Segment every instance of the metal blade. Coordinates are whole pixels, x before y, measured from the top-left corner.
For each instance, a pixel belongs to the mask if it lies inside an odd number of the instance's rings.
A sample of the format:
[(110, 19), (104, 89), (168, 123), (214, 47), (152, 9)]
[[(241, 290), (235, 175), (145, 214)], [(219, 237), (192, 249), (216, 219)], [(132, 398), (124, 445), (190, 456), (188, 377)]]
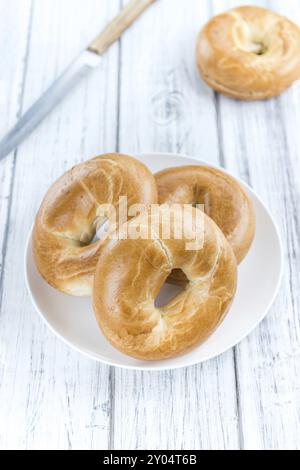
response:
[(101, 56), (85, 49), (79, 56), (35, 103), (28, 110), (20, 119), (12, 130), (0, 142), (0, 160), (6, 156), (20, 144), (55, 106), (69, 91), (82, 78), (92, 69), (96, 67), (101, 62)]

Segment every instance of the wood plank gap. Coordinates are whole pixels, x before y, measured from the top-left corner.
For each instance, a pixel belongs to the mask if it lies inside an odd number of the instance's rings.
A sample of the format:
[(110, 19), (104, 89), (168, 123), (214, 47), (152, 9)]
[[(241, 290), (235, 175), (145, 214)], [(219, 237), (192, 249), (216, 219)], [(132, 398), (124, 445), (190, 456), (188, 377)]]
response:
[(109, 424), (110, 422), (109, 437), (109, 449), (107, 450), (114, 450), (114, 444), (115, 438), (114, 433), (115, 425), (114, 421), (115, 417), (115, 369), (112, 365), (110, 368), (109, 375), (109, 384), (110, 406), (110, 417)]
[(117, 118), (116, 127), (116, 152), (120, 152), (120, 112), (121, 92), (121, 79), (122, 59), (122, 44), (121, 37), (118, 41), (118, 74), (117, 95), (117, 115), (116, 120)]
[(236, 397), (236, 403), (238, 419), (238, 432), (239, 448), (240, 450), (244, 450), (244, 437), (242, 421), (242, 410), (241, 406), (240, 394), (239, 390), (240, 390), (239, 384), (237, 360), (237, 350), (235, 346), (233, 349), (234, 375), (235, 379)]
[(218, 139), (219, 149), (219, 162), (222, 167), (225, 167), (225, 158), (223, 148), (223, 141), (224, 143), (221, 118), (220, 107), (220, 97), (218, 93), (214, 91), (214, 101), (216, 113), (216, 123)]

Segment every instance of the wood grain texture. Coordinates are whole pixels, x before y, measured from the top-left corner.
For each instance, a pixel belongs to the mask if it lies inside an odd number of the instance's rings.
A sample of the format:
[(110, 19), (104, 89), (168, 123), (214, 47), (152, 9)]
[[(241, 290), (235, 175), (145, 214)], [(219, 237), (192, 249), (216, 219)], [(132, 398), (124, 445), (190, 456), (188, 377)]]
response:
[(140, 15), (157, 0), (130, 0), (125, 4), (117, 15), (113, 20), (109, 22), (102, 32), (95, 38), (89, 46), (88, 49), (95, 53), (99, 55), (103, 55), (113, 43), (117, 41), (124, 32), (132, 25), (134, 21), (137, 21)]
[[(31, 22), (32, 5), (31, 1), (24, 1), (18, 9), (18, 1), (7, 2), (3, 0), (0, 3), (0, 18), (5, 18), (5, 22), (1, 23), (0, 34), (0, 40), (2, 45), (4, 44), (1, 61), (2, 61), (0, 76), (0, 106), (1, 110), (0, 131), (1, 135), (8, 131), (10, 127), (14, 124), (21, 110), (24, 93), (24, 80)], [(15, 158), (16, 154), (14, 154), (0, 164), (0, 273), (0, 304), (3, 296), (4, 268), (6, 261), (6, 252), (8, 237), (10, 232), (8, 223), (10, 215), (15, 166)], [(4, 387), (5, 377), (7, 374), (7, 360), (9, 343), (9, 339), (0, 335), (0, 394), (3, 390), (6, 396), (6, 391)], [(5, 438), (6, 428), (2, 425), (0, 428), (0, 442)], [(12, 49), (16, 51), (14, 55), (11, 54)], [(9, 373), (13, 374), (12, 369)], [(0, 418), (2, 423), (5, 422)]]
[[(28, 49), (32, 7), (31, 0), (23, 2), (21, 7), (17, 11), (18, 1), (6, 2), (3, 0), (0, 3), (0, 17), (7, 19), (0, 29), (0, 38), (1, 44), (4, 44), (1, 61), (6, 65), (1, 67), (0, 80), (0, 105), (1, 109), (0, 136), (8, 131), (15, 122), (21, 110), (24, 91), (24, 79)], [(2, 289), (3, 270), (2, 267), (5, 262), (5, 250), (7, 235), (8, 220), (11, 203), (11, 198), (14, 168), (15, 166), (15, 155), (0, 164), (0, 218), (1, 222), (0, 227), (0, 296)], [(12, 49), (17, 52), (12, 56), (11, 53)]]
[[(13, 155), (0, 163), (0, 244), (1, 282), (0, 293), (0, 448), (105, 449), (293, 449), (300, 448), (300, 330), (299, 317), (300, 295), (299, 271), (300, 139), (300, 83), (296, 84), (279, 98), (266, 102), (247, 103), (234, 101), (213, 93), (199, 78), (194, 59), (195, 38), (199, 29), (211, 15), (243, 3), (235, 0), (189, 0), (183, 4), (182, 0), (161, 0), (156, 2), (104, 57), (102, 65), (78, 86)], [(55, 338), (37, 317), (25, 290), (22, 268), (25, 239), (42, 195), (53, 180), (71, 165), (98, 153), (112, 150), (134, 153), (152, 151), (183, 152), (222, 165), (251, 184), (267, 204), (278, 223), (284, 244), (285, 272), (281, 290), (268, 316), (256, 330), (236, 348), (205, 364), (170, 372), (136, 372), (110, 368), (82, 357)], [(120, 9), (123, 0), (45, 0), (41, 2), (0, 0), (0, 40), (4, 45), (0, 71), (1, 136), (15, 122), (18, 112), (27, 108), (78, 53)], [(248, 4), (267, 6), (291, 18), (300, 25), (300, 0), (247, 0)]]
[[(244, 449), (292, 449), (299, 448), (299, 351), (299, 233), (298, 228), (299, 220), (296, 208), (299, 204), (299, 137), (295, 129), (300, 127), (299, 112), (300, 84), (298, 83), (279, 98), (267, 102), (241, 103), (222, 97), (218, 97), (220, 120), (222, 124), (222, 143), (225, 164), (228, 169), (248, 181), (268, 205), (278, 224), (284, 242), (285, 260), (285, 274), (280, 293), (267, 318), (250, 336), (237, 347), (236, 353), (241, 425)], [(288, 16), (300, 24), (300, 2), (261, 2), (253, 2), (262, 6), (270, 6), (276, 11)], [(228, 7), (234, 6), (240, 2), (228, 1)], [(219, 2), (214, 2), (215, 10), (219, 9)]]
[[(105, 448), (109, 446), (110, 432), (111, 385), (109, 368), (88, 360), (71, 351), (50, 333), (36, 315), (26, 293), (21, 267), (26, 238), (42, 195), (53, 180), (73, 164), (102, 151), (110, 150), (115, 147), (118, 79), (118, 48), (116, 45), (103, 60), (102, 66), (78, 86), (73, 92), (42, 124), (19, 149), (16, 162), (5, 264), (0, 322), (1, 343), (6, 345), (0, 392), (0, 402), (7, 404), (1, 410), (0, 422), (5, 424), (1, 431), (1, 446), (5, 448)], [(87, 1), (83, 10), (81, 0), (66, 2), (52, 1), (35, 2), (31, 27), (29, 52), (24, 92), (24, 108), (28, 107), (96, 33), (119, 9), (119, 1)], [(72, 17), (70, 20), (70, 7), (72, 3)]]

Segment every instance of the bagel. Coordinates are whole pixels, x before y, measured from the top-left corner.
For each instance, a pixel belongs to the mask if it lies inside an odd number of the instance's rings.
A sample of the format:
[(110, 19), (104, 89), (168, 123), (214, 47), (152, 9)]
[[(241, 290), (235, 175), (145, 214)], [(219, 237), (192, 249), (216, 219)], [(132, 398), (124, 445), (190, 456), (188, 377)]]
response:
[(288, 19), (267, 9), (253, 6), (242, 6), (216, 16), (211, 19), (199, 34), (196, 49), (196, 59), (199, 70), (206, 83), (216, 91), (237, 99), (251, 100), (266, 99), (278, 95), (286, 89), (296, 80), (300, 78), (300, 28)]
[[(108, 239), (104, 245), (98, 260), (94, 279), (93, 298), (93, 306), (96, 318), (103, 333), (113, 346), (127, 355), (144, 360), (160, 360), (181, 354), (204, 341), (222, 321), (233, 299), (236, 290), (237, 272), (236, 259), (229, 244), (221, 231), (213, 221), (198, 209), (188, 205), (186, 209), (185, 227), (194, 225), (197, 213), (203, 217), (202, 246), (192, 251), (186, 249), (187, 240), (191, 240), (190, 231), (180, 239), (175, 238), (176, 222), (171, 225), (170, 236), (167, 240), (161, 236), (162, 221), (168, 218), (168, 205), (159, 206), (155, 221), (148, 213), (144, 213), (121, 226), (121, 239)], [(185, 289), (166, 305), (156, 309), (155, 299), (165, 281), (173, 269), (181, 269), (189, 280)], [(148, 226), (153, 237), (133, 239), (130, 235), (131, 228), (140, 230)], [(174, 210), (175, 216), (180, 209)]]
[(105, 204), (111, 204), (118, 211), (120, 196), (127, 196), (128, 205), (139, 203), (147, 206), (157, 202), (157, 191), (154, 178), (150, 171), (140, 162), (130, 156), (118, 154), (106, 154), (77, 165), (68, 171), (51, 186), (44, 199), (38, 212), (33, 229), (33, 253), (38, 270), (44, 279), (52, 286), (65, 293), (76, 296), (86, 296), (91, 294), (94, 273), (97, 261), (102, 248), (103, 239), (92, 242), (97, 228), (107, 220), (110, 222), (110, 213), (99, 215), (100, 205)]
[[(155, 175), (158, 191), (158, 200), (160, 204), (172, 204), (176, 203), (193, 205), (202, 204), (205, 212), (217, 224), (224, 234), (231, 246), (239, 264), (246, 255), (250, 247), (254, 237), (255, 231), (255, 216), (252, 201), (240, 184), (232, 177), (220, 170), (208, 166), (200, 165), (194, 166), (186, 166), (166, 169), (159, 172)], [(173, 281), (176, 273), (172, 273)], [(179, 276), (178, 280), (183, 277), (178, 272)]]

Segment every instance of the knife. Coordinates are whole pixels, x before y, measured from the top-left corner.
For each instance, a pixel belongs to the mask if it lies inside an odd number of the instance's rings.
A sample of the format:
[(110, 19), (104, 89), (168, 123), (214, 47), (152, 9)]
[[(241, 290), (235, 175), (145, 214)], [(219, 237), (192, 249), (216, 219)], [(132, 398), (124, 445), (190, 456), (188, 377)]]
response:
[(73, 87), (90, 71), (99, 65), (101, 61), (101, 57), (107, 50), (122, 34), (155, 0), (130, 0), (120, 12), (73, 62), (39, 99), (31, 106), (20, 119), (12, 130), (0, 141), (0, 160), (12, 151), (28, 136), (43, 119), (69, 91)]

